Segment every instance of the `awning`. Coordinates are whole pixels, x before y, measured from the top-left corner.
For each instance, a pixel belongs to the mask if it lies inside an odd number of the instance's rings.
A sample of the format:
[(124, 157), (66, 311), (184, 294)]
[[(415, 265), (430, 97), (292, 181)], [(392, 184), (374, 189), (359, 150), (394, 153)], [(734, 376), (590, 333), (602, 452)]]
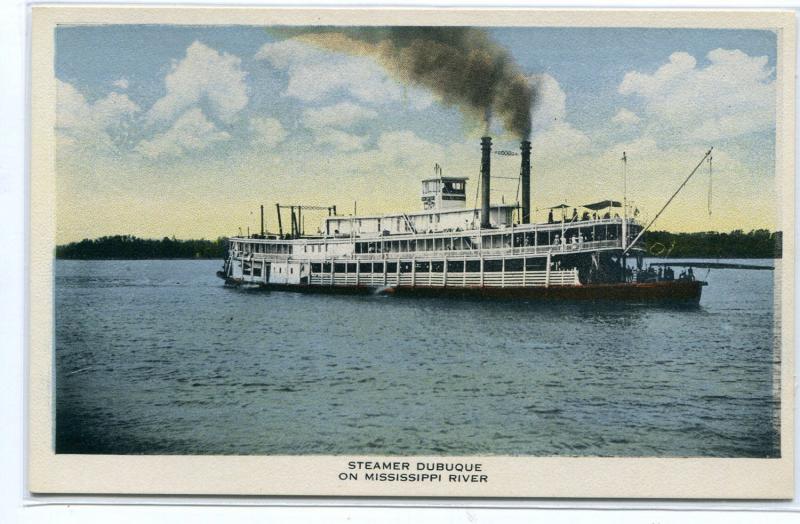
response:
[(620, 202), (611, 200), (606, 200), (590, 204), (584, 205), (582, 207), (595, 211), (611, 207), (622, 207), (622, 204)]
[(560, 205), (553, 206), (547, 209), (561, 209), (567, 208), (571, 207), (566, 204), (558, 204)]

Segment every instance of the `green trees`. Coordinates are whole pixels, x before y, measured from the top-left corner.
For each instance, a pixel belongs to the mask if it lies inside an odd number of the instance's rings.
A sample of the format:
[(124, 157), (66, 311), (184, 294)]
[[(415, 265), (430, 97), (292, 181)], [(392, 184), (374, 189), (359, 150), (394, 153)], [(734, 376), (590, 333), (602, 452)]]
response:
[(214, 240), (181, 240), (165, 237), (161, 240), (153, 239), (142, 239), (129, 235), (117, 235), (98, 238), (93, 240), (87, 239), (56, 247), (55, 258), (72, 259), (141, 259), (200, 258), (223, 258), (225, 239), (221, 238)]
[(653, 256), (676, 258), (781, 258), (782, 232), (773, 232), (763, 229), (748, 231), (736, 230), (729, 233), (717, 232), (675, 233), (663, 231), (651, 231), (645, 234), (645, 246), (649, 254)]

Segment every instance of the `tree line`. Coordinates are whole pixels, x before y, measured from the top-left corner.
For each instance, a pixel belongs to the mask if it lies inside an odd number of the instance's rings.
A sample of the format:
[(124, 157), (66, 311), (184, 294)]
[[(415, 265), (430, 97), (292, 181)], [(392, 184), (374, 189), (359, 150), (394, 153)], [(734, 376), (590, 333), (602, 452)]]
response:
[(715, 231), (690, 233), (675, 233), (664, 231), (650, 231), (645, 234), (645, 248), (651, 256), (674, 258), (780, 258), (782, 254), (782, 232), (771, 232), (765, 229), (758, 229), (747, 232), (740, 230), (735, 230), (728, 233)]
[[(781, 233), (759, 229), (747, 232), (736, 230), (729, 233), (719, 232), (675, 233), (664, 231), (653, 231), (645, 234), (644, 247), (651, 256), (675, 258), (781, 258)], [(115, 235), (80, 241), (57, 246), (55, 252), (56, 258), (69, 259), (223, 259), (226, 241), (223, 237), (215, 240), (179, 240), (167, 237), (160, 239), (143, 239), (130, 235)]]
[(56, 258), (67, 259), (188, 259), (196, 258), (201, 259), (223, 259), (225, 250), (225, 239), (221, 238), (214, 240), (201, 239), (197, 240), (180, 240), (173, 238), (165, 237), (161, 239), (144, 239), (129, 235), (103, 236), (96, 239), (86, 239), (76, 242), (57, 246), (55, 252)]

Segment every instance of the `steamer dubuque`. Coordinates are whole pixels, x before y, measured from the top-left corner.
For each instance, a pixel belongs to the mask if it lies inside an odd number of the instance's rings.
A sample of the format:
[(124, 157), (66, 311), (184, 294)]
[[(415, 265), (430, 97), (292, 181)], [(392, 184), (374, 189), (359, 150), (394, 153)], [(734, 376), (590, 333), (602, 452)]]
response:
[[(265, 233), (262, 205), (260, 234), (230, 237), (223, 269), (217, 273), (230, 286), (248, 285), (283, 291), (339, 293), (379, 293), (411, 296), (513, 298), (536, 300), (607, 300), (699, 302), (704, 282), (695, 279), (691, 273), (675, 277), (671, 270), (643, 270), (642, 236), (712, 152), (706, 155), (651, 222), (644, 227), (631, 215), (627, 201), (604, 200), (572, 208), (563, 204), (550, 208), (547, 222), (532, 223), (530, 198), (531, 142), (521, 142), (521, 204), (491, 203), (491, 137), (481, 138), (480, 208), (467, 208), (466, 177), (445, 176), (437, 165), (434, 177), (422, 181), (423, 211), (365, 216), (339, 216), (335, 206), (323, 207), (277, 204), (279, 232)], [(327, 211), (322, 227), (314, 234), (304, 233), (302, 211)], [(290, 228), (284, 232), (281, 211), (289, 211)]]

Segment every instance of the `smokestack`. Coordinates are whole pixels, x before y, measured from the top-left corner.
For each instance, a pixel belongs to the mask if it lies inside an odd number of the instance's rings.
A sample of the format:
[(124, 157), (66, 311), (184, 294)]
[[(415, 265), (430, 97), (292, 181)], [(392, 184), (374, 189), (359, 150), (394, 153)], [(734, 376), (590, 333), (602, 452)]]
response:
[(481, 188), (482, 192), (481, 203), (481, 228), (490, 228), (490, 168), (491, 146), (491, 138), (487, 136), (481, 138), (482, 159), (481, 162)]
[(530, 224), (530, 209), (531, 211), (530, 200), (531, 191), (530, 188), (530, 167), (531, 145), (530, 141), (525, 140), (521, 142), (521, 179), (522, 201), (522, 224)]

